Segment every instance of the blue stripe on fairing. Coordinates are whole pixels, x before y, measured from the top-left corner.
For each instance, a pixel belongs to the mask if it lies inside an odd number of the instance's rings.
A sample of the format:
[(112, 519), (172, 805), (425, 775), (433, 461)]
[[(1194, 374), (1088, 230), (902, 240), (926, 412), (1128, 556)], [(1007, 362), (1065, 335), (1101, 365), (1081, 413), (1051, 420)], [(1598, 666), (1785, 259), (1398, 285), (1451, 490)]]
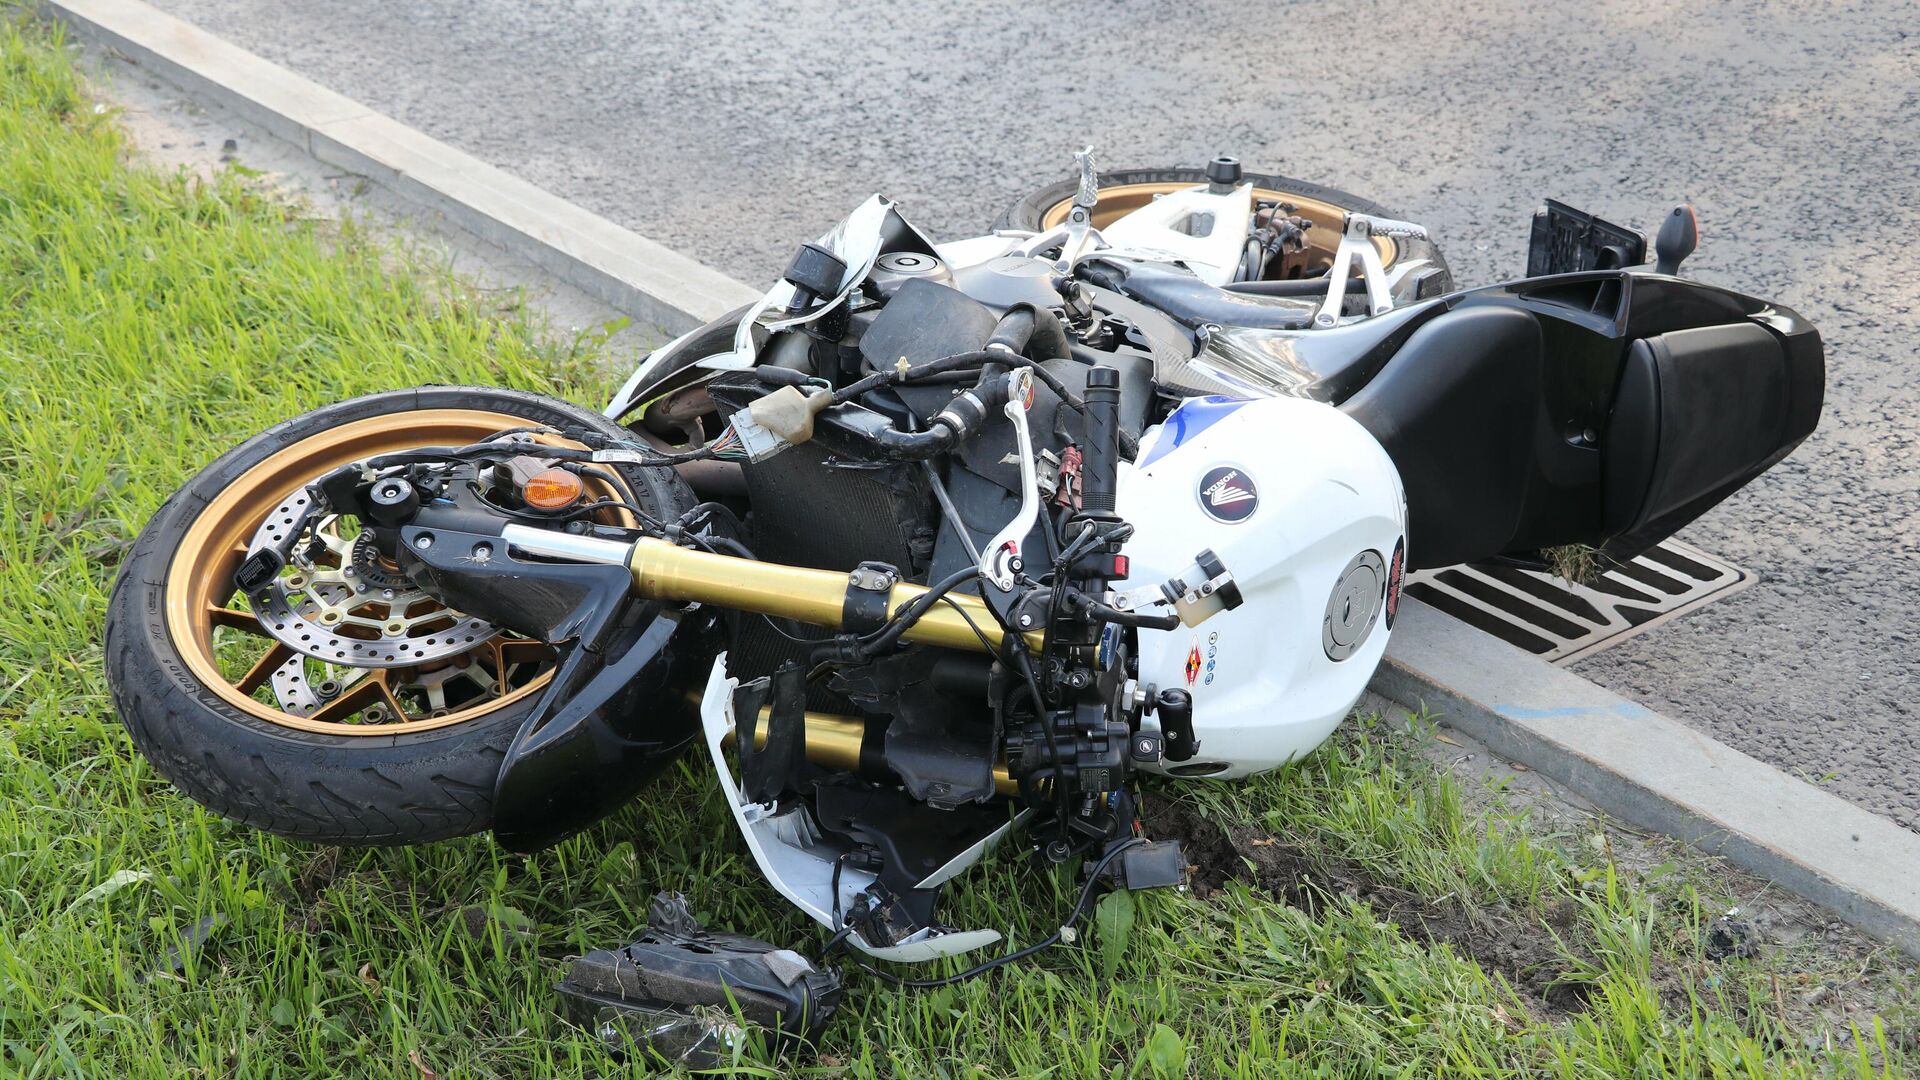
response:
[(1136, 464), (1144, 469), (1217, 423), (1248, 402), (1244, 399), (1237, 399), (1218, 396), (1208, 396), (1186, 400), (1168, 416), (1161, 432), (1147, 456)]

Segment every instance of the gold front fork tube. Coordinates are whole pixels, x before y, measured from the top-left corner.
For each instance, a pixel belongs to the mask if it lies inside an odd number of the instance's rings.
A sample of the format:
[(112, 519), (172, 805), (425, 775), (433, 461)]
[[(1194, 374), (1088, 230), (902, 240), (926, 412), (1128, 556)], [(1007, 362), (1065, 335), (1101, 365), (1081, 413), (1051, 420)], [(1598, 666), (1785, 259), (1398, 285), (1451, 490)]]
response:
[[(805, 755), (809, 761), (831, 768), (858, 773), (862, 745), (866, 736), (865, 723), (860, 718), (808, 710), (804, 713), (805, 735)], [(996, 763), (993, 772), (996, 790), (1005, 795), (1018, 795), (1018, 786), (1012, 779), (1005, 763)], [(755, 747), (763, 747), (767, 739), (771, 708), (763, 706), (755, 732)], [(730, 745), (735, 739), (730, 732), (725, 741)]]
[[(846, 573), (781, 565), (684, 548), (654, 537), (635, 542), (629, 564), (638, 594), (651, 599), (706, 603), (726, 608), (763, 613), (830, 628), (840, 628), (848, 585)], [(983, 600), (971, 595), (950, 593), (903, 632), (904, 640), (949, 648), (986, 651), (981, 638), (998, 648), (1004, 633)], [(900, 582), (893, 587), (886, 606), (889, 618), (928, 590), (925, 586)], [(1024, 635), (1030, 650), (1039, 651), (1044, 636), (1035, 630)]]

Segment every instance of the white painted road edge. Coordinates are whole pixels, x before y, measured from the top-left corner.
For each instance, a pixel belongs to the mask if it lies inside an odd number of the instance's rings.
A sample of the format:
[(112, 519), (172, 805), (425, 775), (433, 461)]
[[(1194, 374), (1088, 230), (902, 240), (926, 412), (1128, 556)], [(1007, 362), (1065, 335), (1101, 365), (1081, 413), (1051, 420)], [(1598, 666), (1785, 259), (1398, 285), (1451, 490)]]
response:
[[(1408, 598), (1373, 688), (1384, 696), (1456, 726), (1504, 757), (1522, 763), (1622, 819), (1691, 842), (1826, 908), (1858, 928), (1920, 958), (1920, 836)], [(136, 0), (43, 0), (44, 7), (75, 30), (195, 96), (226, 107), (314, 156), (390, 190), (616, 308), (678, 334), (758, 298), (754, 289)]]

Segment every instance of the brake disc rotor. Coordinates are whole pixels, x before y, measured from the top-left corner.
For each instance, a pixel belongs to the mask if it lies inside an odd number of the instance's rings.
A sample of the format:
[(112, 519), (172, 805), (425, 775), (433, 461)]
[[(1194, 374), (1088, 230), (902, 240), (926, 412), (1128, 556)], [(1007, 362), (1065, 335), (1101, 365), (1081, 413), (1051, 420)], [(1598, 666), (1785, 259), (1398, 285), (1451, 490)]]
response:
[[(415, 701), (426, 718), (439, 717), (478, 700), (501, 696), (524, 678), (529, 662), (514, 662), (501, 653), (498, 671), (479, 661), (483, 653), (477, 650), (426, 670), (405, 671), (388, 677), (388, 687), (398, 700)], [(367, 670), (323, 663), (317, 679), (303, 657), (295, 656), (272, 673), (269, 684), (282, 709), (296, 716), (309, 716), (340, 696), (354, 692), (359, 682), (368, 676)]]
[(280, 575), (248, 599), (264, 630), (297, 652), (331, 664), (360, 668), (412, 667), (456, 656), (482, 645), (500, 632), (491, 624), (448, 608), (411, 583), (397, 569), (371, 562), (370, 545), (362, 545), (356, 559), (356, 537), (343, 536), (341, 515), (327, 513), (314, 516), (305, 533), (287, 545), (285, 533), (302, 517), (312, 496), (304, 487), (274, 509), (252, 538), (251, 548), (291, 548), (292, 555)]

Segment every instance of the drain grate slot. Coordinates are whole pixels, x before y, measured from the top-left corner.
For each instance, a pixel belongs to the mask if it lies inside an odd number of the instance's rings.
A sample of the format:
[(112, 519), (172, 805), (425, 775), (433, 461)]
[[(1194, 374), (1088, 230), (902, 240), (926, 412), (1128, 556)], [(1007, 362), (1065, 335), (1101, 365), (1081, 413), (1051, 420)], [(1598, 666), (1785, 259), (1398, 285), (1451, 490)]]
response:
[(1408, 574), (1407, 594), (1549, 661), (1561, 664), (1590, 654), (1752, 584), (1752, 574), (1690, 545), (1669, 539), (1624, 565), (1614, 567), (1591, 585), (1575, 585), (1546, 573), (1498, 565), (1457, 566)]

